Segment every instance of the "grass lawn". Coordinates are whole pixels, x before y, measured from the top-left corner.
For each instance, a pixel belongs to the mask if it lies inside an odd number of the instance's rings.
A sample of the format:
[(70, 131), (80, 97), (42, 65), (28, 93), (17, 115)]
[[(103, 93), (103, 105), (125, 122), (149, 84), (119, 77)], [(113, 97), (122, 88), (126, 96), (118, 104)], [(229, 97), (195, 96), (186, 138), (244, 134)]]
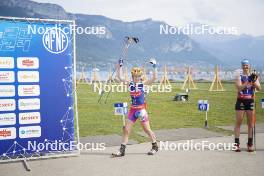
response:
[[(147, 95), (148, 109), (149, 116), (151, 120), (151, 125), (153, 130), (162, 129), (182, 128), (191, 127), (203, 127), (205, 118), (205, 112), (199, 112), (197, 108), (197, 103), (199, 99), (205, 99), (210, 101), (210, 110), (208, 113), (209, 130), (218, 131), (219, 129), (215, 126), (224, 125), (234, 125), (235, 113), (234, 106), (236, 99), (236, 91), (233, 83), (224, 83), (223, 86), (228, 91), (220, 92), (209, 92), (210, 83), (197, 83), (198, 90), (192, 90), (189, 94), (189, 101), (185, 102), (177, 102), (172, 100), (176, 93), (183, 92), (185, 91), (180, 90), (181, 83), (172, 83), (173, 91), (169, 93), (151, 93)], [(130, 100), (129, 93), (111, 93), (108, 100), (107, 104), (104, 103), (104, 99), (101, 104), (97, 103), (99, 96), (98, 92), (94, 93), (91, 86), (87, 84), (78, 84), (77, 87), (80, 133), (81, 137), (94, 135), (119, 134), (121, 135), (122, 131), (122, 120), (121, 116), (115, 116), (114, 111), (113, 104), (117, 102), (129, 102)], [(257, 122), (264, 122), (264, 109), (261, 109), (260, 99), (264, 97), (264, 92), (262, 91), (256, 94), (257, 100)], [(137, 122), (130, 137), (140, 142), (147, 140), (139, 135), (134, 132), (141, 130), (141, 125)], [(264, 90), (264, 85), (262, 85), (262, 86)], [(106, 94), (104, 96), (105, 99)]]

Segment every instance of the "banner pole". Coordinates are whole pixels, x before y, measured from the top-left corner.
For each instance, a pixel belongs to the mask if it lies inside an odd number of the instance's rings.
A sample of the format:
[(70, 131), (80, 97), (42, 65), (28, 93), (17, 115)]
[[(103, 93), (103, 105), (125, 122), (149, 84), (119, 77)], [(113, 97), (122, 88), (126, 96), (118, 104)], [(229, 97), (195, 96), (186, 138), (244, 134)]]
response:
[(25, 159), (23, 160), (22, 160), (24, 167), (26, 170), (27, 171), (31, 171), (31, 170), (28, 164), (26, 159)]
[(205, 126), (203, 127), (208, 128), (208, 115), (206, 110), (206, 112), (205, 125)]

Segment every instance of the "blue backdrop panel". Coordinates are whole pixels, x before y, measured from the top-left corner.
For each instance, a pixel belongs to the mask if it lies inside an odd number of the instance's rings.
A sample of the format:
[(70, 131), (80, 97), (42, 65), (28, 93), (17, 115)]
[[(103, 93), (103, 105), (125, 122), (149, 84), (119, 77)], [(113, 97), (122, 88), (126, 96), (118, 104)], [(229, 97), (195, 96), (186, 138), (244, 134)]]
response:
[[(72, 39), (73, 34), (69, 31), (71, 23), (64, 23), (58, 24), (51, 22), (31, 22), (20, 20), (13, 21), (9, 20), (0, 20), (0, 91), (2, 91), (0, 98), (0, 158), (16, 157), (34, 153), (63, 151), (70, 146), (64, 145), (64, 149), (57, 144), (70, 144), (74, 139), (74, 113), (73, 108), (74, 100), (72, 92), (72, 86), (73, 44)], [(24, 87), (21, 95), (18, 86), (34, 85), (40, 88), (40, 94), (35, 94), (31, 87)], [(7, 74), (9, 70), (14, 73), (15, 80), (10, 82)], [(10, 89), (5, 85), (15, 86), (15, 96), (9, 95)], [(15, 110), (10, 109), (10, 101), (15, 100)], [(15, 114), (15, 124), (10, 123), (12, 119), (9, 114)], [(14, 61), (14, 67), (9, 63), (10, 59)], [(25, 116), (21, 122), (18, 120)], [(22, 61), (17, 60), (22, 56)], [(36, 79), (39, 74), (39, 81)], [(39, 67), (36, 66), (39, 61)]]

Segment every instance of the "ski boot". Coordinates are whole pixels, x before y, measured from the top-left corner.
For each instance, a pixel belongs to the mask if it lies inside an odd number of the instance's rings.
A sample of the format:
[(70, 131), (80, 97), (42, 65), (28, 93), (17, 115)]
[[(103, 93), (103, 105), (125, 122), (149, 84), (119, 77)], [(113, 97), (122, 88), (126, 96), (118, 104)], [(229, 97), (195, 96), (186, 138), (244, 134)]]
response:
[(153, 142), (155, 143), (152, 143), (152, 148), (151, 149), (147, 154), (149, 155), (153, 155), (158, 152), (158, 146), (157, 142)]
[(125, 153), (126, 145), (121, 144), (120, 148), (116, 153), (112, 153), (112, 157), (121, 157), (125, 156)]

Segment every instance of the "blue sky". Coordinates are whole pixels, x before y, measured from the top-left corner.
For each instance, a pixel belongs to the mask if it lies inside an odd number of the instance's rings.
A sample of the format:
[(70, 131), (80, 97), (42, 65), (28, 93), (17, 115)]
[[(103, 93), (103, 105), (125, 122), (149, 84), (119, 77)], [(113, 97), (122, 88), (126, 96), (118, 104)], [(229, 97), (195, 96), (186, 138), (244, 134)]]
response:
[(61, 5), (66, 11), (76, 13), (103, 15), (108, 17), (125, 21), (131, 21), (140, 20), (148, 18), (164, 21), (171, 25), (178, 26), (183, 26), (190, 23), (199, 23), (230, 27), (236, 27), (239, 29), (239, 33), (244, 33), (256, 36), (260, 35), (264, 35), (264, 25), (263, 21), (264, 15), (264, 0), (33, 0), (37, 2), (47, 2)]

